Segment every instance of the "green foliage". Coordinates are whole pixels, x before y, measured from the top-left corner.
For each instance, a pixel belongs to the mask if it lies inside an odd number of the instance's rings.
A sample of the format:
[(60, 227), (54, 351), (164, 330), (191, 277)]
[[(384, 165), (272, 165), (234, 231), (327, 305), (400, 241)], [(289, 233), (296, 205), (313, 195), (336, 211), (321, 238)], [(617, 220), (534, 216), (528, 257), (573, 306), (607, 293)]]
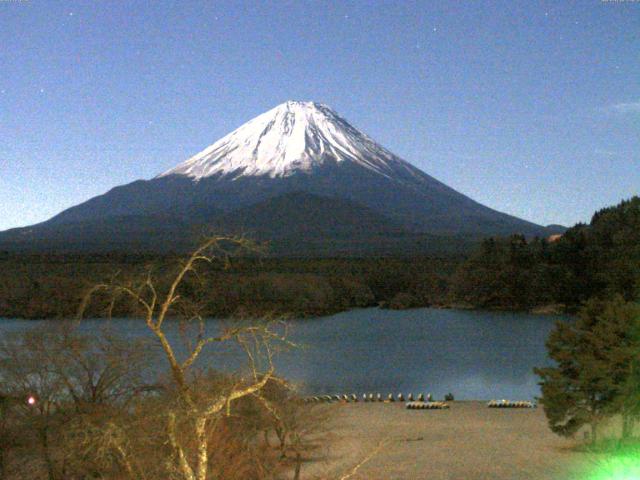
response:
[(618, 293), (628, 300), (640, 298), (640, 197), (635, 197), (618, 205), (597, 212), (589, 225), (579, 224), (569, 229), (558, 239), (551, 241), (540, 239), (527, 240), (521, 236), (514, 236), (504, 239), (487, 239), (460, 267), (454, 275), (451, 290), (453, 301), (483, 308), (508, 308), (525, 309), (552, 304), (562, 304), (572, 311), (591, 298), (597, 296), (610, 297)]
[(400, 310), (403, 309), (414, 308), (420, 306), (420, 302), (412, 295), (408, 293), (404, 292), (398, 292), (385, 306), (390, 309)]
[[(181, 287), (181, 295), (200, 304), (203, 314), (214, 317), (226, 317), (269, 314), (278, 315), (306, 316), (329, 314), (349, 309), (379, 305), (393, 306), (392, 300), (411, 299), (395, 303), (399, 308), (446, 303), (448, 278), (459, 262), (457, 257), (416, 257), (412, 258), (318, 258), (234, 258), (228, 266), (214, 265), (202, 269), (200, 278), (189, 278)], [(68, 318), (74, 316), (85, 292), (95, 284), (108, 281), (117, 274), (119, 280), (141, 277), (150, 266), (162, 289), (175, 269), (176, 257), (128, 254), (82, 255), (40, 255), (10, 254), (0, 260), (0, 308), (0, 317), (43, 318)], [(116, 304), (113, 316), (136, 316), (139, 306), (133, 301), (124, 299)], [(110, 299), (97, 296), (87, 316), (100, 317), (105, 315)]]
[(551, 430), (561, 435), (571, 436), (585, 424), (591, 425), (594, 442), (598, 423), (607, 416), (620, 413), (625, 417), (638, 412), (631, 407), (637, 408), (638, 392), (631, 393), (637, 374), (632, 374), (632, 368), (635, 364), (640, 350), (640, 338), (637, 334), (640, 323), (640, 305), (626, 301), (618, 294), (611, 300), (605, 301), (592, 299), (581, 309), (575, 324), (559, 322), (548, 338), (547, 347), (550, 356), (555, 362), (556, 366), (534, 369), (541, 378), (542, 402)]

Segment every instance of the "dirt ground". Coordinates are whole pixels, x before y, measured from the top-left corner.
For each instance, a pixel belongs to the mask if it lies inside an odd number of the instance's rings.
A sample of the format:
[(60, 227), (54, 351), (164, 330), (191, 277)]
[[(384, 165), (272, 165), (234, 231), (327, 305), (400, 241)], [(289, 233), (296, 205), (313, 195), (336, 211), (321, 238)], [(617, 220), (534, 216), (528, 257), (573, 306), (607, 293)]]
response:
[(542, 408), (532, 409), (489, 409), (484, 402), (450, 402), (450, 410), (407, 410), (402, 403), (372, 403), (336, 404), (329, 407), (331, 438), (327, 450), (317, 453), (316, 458), (303, 466), (301, 479), (355, 479), (502, 480), (584, 480), (599, 460), (591, 454), (578, 452), (572, 449), (578, 441), (564, 439), (553, 434), (548, 428)]

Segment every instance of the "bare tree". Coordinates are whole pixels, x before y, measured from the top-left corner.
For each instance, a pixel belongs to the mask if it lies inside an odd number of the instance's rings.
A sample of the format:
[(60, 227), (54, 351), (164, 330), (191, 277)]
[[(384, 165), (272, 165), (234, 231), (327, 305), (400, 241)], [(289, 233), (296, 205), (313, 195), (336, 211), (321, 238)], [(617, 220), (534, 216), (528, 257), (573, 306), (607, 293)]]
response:
[[(180, 292), (189, 276), (199, 278), (197, 267), (202, 263), (210, 264), (216, 261), (228, 263), (230, 252), (237, 249), (255, 249), (254, 243), (241, 238), (223, 237), (211, 237), (199, 246), (179, 268), (165, 292), (161, 292), (154, 282), (150, 271), (143, 281), (137, 284), (98, 284), (90, 290), (82, 303), (79, 314), (80, 319), (92, 296), (99, 291), (105, 291), (111, 296), (110, 311), (120, 297), (129, 297), (139, 305), (148, 329), (158, 341), (169, 366), (171, 387), (176, 401), (165, 411), (166, 431), (168, 442), (172, 452), (171, 461), (176, 477), (186, 480), (205, 480), (209, 477), (211, 453), (210, 434), (222, 417), (230, 415), (234, 402), (245, 397), (258, 394), (270, 380), (275, 380), (273, 358), (278, 343), (286, 342), (286, 330), (279, 329), (280, 323), (264, 322), (259, 324), (232, 326), (212, 336), (206, 332), (205, 321), (199, 312), (198, 304), (183, 297)], [(208, 346), (234, 342), (244, 350), (249, 368), (247, 375), (236, 378), (230, 385), (216, 391), (206, 390), (195, 381), (195, 364)], [(176, 341), (167, 334), (166, 326), (168, 319), (177, 316), (192, 327), (193, 335), (187, 343), (187, 353), (179, 357)]]
[(23, 459), (31, 470), (28, 476), (40, 479), (39, 465), (43, 465), (47, 479), (70, 478), (72, 465), (91, 464), (91, 455), (79, 455), (74, 433), (92, 431), (93, 425), (105, 423), (106, 419), (122, 417), (132, 399), (140, 394), (146, 363), (150, 358), (142, 340), (126, 341), (104, 331), (100, 334), (82, 335), (68, 323), (49, 324), (5, 337), (0, 344), (0, 377), (3, 393), (2, 438), (2, 449), (18, 452), (14, 457)]
[[(303, 404), (287, 383), (275, 374), (274, 357), (280, 349), (290, 347), (285, 323), (270, 318), (256, 323), (236, 321), (212, 330), (200, 313), (207, 300), (204, 266), (216, 262), (227, 266), (232, 250), (252, 248), (252, 244), (244, 239), (219, 237), (208, 239), (167, 278), (153, 278), (151, 270), (138, 281), (115, 281), (94, 286), (85, 296), (78, 314), (80, 320), (92, 300), (105, 301), (109, 312), (117, 311), (118, 302), (135, 301), (155, 347), (146, 343), (118, 337), (106, 328), (101, 335), (81, 335), (80, 322), (59, 327), (34, 330), (4, 341), (0, 348), (0, 372), (4, 388), (17, 398), (35, 397), (32, 406), (24, 401), (12, 408), (13, 427), (22, 428), (19, 450), (14, 449), (12, 472), (7, 478), (60, 479), (70, 480), (91, 478), (141, 480), (160, 478), (187, 480), (282, 478), (292, 472), (296, 480), (300, 479), (302, 463), (322, 441), (324, 409)], [(222, 354), (223, 347), (242, 359), (245, 368), (229, 373), (230, 364)], [(168, 369), (157, 378), (154, 351), (166, 360)], [(268, 437), (259, 434), (268, 429), (279, 442), (274, 449)], [(3, 424), (3, 434), (12, 430)]]
[[(30, 452), (40, 454), (35, 456), (36, 461), (43, 460), (46, 470), (46, 477), (50, 480), (58, 478), (54, 460), (51, 435), (62, 420), (59, 403), (64, 395), (64, 384), (47, 362), (43, 361), (42, 349), (48, 342), (41, 337), (42, 331), (38, 329), (19, 335), (7, 335), (0, 346), (0, 377), (6, 398), (15, 400), (11, 412), (14, 421), (28, 427), (23, 434), (23, 444), (31, 444), (40, 447), (35, 449), (31, 445)], [(24, 440), (30, 433), (34, 434), (32, 439)]]

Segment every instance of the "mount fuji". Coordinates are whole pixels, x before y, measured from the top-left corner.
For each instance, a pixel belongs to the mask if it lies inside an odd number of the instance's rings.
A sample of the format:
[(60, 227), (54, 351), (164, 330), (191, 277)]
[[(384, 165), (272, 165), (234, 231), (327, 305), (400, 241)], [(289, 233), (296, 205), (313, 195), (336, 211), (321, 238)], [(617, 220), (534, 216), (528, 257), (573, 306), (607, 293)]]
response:
[(455, 239), (467, 241), (489, 236), (519, 233), (529, 236), (548, 236), (556, 231), (486, 207), (440, 182), (384, 148), (324, 104), (288, 101), (251, 120), (184, 162), (150, 180), (140, 180), (118, 187), (64, 211), (43, 223), (0, 233), (0, 248), (74, 250), (149, 250), (170, 251), (190, 248), (202, 231), (239, 234), (273, 242), (274, 252), (284, 254), (371, 254), (428, 252), (451, 243)]

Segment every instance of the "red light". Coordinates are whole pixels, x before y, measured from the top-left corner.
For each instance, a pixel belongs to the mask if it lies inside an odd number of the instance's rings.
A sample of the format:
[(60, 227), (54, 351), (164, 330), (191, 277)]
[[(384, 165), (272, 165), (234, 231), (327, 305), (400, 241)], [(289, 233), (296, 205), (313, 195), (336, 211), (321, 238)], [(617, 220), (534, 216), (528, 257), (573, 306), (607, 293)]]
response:
[(27, 403), (30, 405), (35, 405), (36, 401), (36, 398), (33, 396), (29, 396), (27, 400)]

